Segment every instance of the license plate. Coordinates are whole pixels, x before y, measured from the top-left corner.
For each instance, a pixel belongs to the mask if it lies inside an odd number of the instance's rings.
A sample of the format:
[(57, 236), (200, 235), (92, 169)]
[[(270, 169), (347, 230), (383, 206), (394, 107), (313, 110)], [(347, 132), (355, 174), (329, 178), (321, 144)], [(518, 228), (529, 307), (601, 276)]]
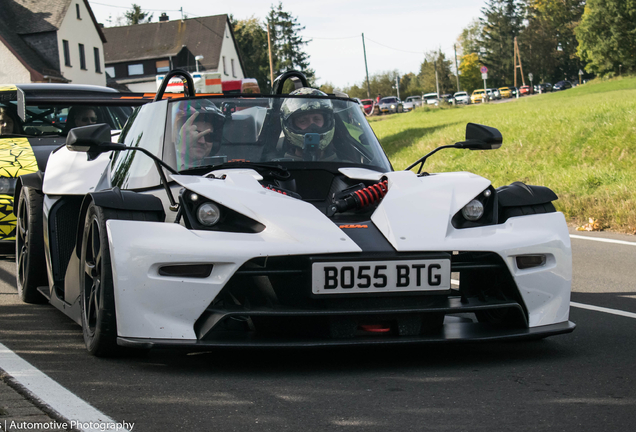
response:
[(449, 290), (451, 285), (450, 259), (426, 259), (424, 260), (370, 261), (346, 262), (315, 262), (312, 266), (312, 292), (319, 295), (328, 294), (377, 293), (415, 291), (432, 291)]

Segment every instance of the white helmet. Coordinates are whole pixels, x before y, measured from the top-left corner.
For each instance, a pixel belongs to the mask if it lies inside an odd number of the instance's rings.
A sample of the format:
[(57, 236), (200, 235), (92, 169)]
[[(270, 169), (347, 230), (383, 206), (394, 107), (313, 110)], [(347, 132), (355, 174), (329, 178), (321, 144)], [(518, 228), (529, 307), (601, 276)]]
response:
[[(333, 138), (335, 130), (335, 123), (332, 103), (329, 99), (297, 98), (286, 98), (281, 107), (281, 121), (283, 131), (286, 137), (293, 145), (304, 148), (305, 144), (305, 134), (312, 133), (320, 134), (319, 149), (322, 150), (330, 144)], [(311, 124), (307, 129), (302, 129), (296, 126), (295, 119), (299, 116), (313, 113), (318, 113), (323, 115), (324, 123), (321, 127), (315, 124)], [(328, 95), (319, 90), (306, 87), (293, 91), (289, 95), (317, 96), (323, 97)]]

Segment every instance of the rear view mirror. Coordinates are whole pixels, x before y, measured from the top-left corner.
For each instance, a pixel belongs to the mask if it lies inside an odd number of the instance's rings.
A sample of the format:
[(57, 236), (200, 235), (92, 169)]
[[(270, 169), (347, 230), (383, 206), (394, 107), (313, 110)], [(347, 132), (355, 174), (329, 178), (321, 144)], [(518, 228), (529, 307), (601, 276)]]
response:
[(68, 150), (78, 152), (88, 152), (99, 146), (102, 143), (106, 142), (110, 144), (111, 138), (111, 130), (109, 125), (105, 124), (96, 124), (71, 129), (66, 140), (66, 146)]
[(125, 146), (121, 144), (115, 144), (111, 143), (111, 127), (107, 124), (95, 124), (71, 129), (66, 140), (66, 146), (68, 150), (76, 152), (84, 152), (88, 153), (88, 160), (93, 160), (101, 153), (108, 151), (120, 149)]
[(502, 144), (503, 139), (501, 134), (497, 129), (482, 125), (472, 123), (468, 123), (466, 127), (466, 141), (456, 144), (457, 147), (473, 150), (483, 150), (498, 149)]

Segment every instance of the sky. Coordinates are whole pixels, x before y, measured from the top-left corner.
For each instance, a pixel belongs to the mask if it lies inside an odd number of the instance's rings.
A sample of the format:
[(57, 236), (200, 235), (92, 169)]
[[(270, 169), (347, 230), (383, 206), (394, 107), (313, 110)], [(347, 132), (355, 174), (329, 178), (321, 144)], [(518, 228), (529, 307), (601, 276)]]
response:
[[(310, 65), (316, 72), (318, 86), (328, 82), (338, 88), (364, 83), (365, 69), (362, 33), (364, 34), (369, 75), (397, 69), (401, 74), (418, 72), (425, 52), (441, 49), (449, 60), (454, 60), (453, 46), (462, 30), (474, 19), (480, 16), (480, 10), (484, 5), (484, 0), (361, 0), (284, 0), (282, 8), (297, 18), (299, 24), (306, 28), (300, 33), (305, 40), (311, 40), (304, 48), (309, 57)], [(161, 12), (166, 12), (171, 20), (181, 18), (180, 8), (189, 17), (196, 17), (231, 13), (237, 20), (253, 17), (264, 20), (274, 1), (254, 0), (205, 1), (201, 0), (88, 0), (98, 21), (107, 27), (113, 25), (135, 2), (144, 10), (154, 14), (152, 21), (156, 23)]]

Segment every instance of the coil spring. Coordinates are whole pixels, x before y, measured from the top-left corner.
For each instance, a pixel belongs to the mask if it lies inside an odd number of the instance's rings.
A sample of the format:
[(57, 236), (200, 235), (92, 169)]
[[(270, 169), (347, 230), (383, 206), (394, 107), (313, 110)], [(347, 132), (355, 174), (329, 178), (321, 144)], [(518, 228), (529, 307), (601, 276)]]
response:
[(365, 207), (379, 201), (387, 194), (388, 190), (388, 180), (384, 180), (379, 183), (372, 185), (360, 190), (354, 192), (354, 194), (357, 198), (356, 201), (358, 205), (358, 208)]

